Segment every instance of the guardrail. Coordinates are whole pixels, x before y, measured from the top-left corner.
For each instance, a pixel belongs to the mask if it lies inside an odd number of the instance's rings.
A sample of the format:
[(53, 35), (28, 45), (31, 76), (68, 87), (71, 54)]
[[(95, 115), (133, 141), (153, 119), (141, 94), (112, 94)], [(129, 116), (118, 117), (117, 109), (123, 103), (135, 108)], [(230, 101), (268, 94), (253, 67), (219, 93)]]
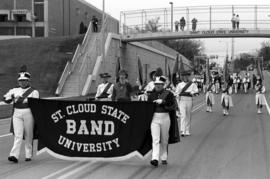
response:
[(55, 93), (56, 95), (60, 95), (61, 92), (63, 88), (64, 84), (68, 77), (70, 72), (71, 67), (71, 63), (68, 61), (66, 64), (66, 65), (60, 79), (59, 78), (58, 86)]
[(269, 10), (270, 12), (270, 5), (212, 5), (208, 6), (173, 7), (169, 8), (144, 9), (129, 11), (122, 11), (120, 14), (120, 30), (122, 34), (134, 33), (134, 31), (141, 31), (142, 34), (145, 31), (149, 31), (153, 32), (157, 30), (158, 27), (158, 31), (175, 31), (175, 26), (177, 22), (179, 30), (180, 32), (180, 19), (183, 18), (185, 19), (185, 30), (192, 30), (192, 19), (195, 18), (197, 19), (197, 30), (204, 29), (209, 29), (207, 30), (222, 28), (232, 28), (232, 18), (234, 13), (235, 16), (239, 15), (240, 28), (256, 29), (269, 28), (270, 22)]
[(75, 67), (77, 64), (78, 60), (83, 53), (85, 53), (85, 49), (87, 45), (87, 43), (86, 43), (89, 39), (92, 33), (92, 23), (89, 23), (89, 25), (86, 33), (83, 40), (82, 45), (78, 44), (78, 45), (75, 52), (71, 62), (68, 61), (62, 74), (60, 79), (59, 79), (57, 88), (55, 93), (57, 96), (61, 94), (62, 90), (67, 79), (69, 75), (73, 72)]

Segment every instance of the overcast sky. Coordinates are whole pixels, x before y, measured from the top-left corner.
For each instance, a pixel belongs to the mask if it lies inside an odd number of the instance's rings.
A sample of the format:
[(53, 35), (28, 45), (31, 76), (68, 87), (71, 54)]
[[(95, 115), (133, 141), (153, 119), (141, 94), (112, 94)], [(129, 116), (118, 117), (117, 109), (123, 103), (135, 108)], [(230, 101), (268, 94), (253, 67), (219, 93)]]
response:
[[(174, 8), (178, 7), (197, 6), (220, 5), (270, 5), (270, 0), (105, 0), (105, 12), (120, 20), (120, 12), (122, 11), (139, 10), (143, 9), (164, 8), (170, 8), (169, 1), (173, 2)], [(231, 51), (231, 39), (202, 39), (205, 43), (205, 49), (206, 53), (211, 54), (218, 54), (221, 56), (225, 56), (226, 54), (227, 43), (228, 43), (229, 55)], [(260, 47), (261, 41), (266, 41), (269, 39), (262, 39), (252, 38), (248, 39), (247, 38), (243, 39), (235, 39), (235, 54), (243, 52), (253, 52)], [(98, 8), (102, 10), (102, 4), (103, 0), (86, 0), (91, 4)], [(270, 16), (268, 17), (265, 15), (270, 21)]]

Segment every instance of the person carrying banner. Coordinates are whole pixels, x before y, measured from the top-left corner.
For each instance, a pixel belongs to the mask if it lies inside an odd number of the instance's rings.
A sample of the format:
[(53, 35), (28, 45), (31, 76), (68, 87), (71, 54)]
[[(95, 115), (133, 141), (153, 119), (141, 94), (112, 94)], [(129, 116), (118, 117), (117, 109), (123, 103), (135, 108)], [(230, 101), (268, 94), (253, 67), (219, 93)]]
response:
[(19, 163), (18, 162), (23, 136), (25, 139), (25, 161), (31, 161), (32, 155), (33, 146), (32, 145), (33, 139), (34, 125), (34, 121), (32, 113), (28, 105), (28, 98), (39, 98), (39, 92), (30, 86), (30, 74), (26, 70), (26, 66), (22, 66), (19, 74), (18, 81), (19, 87), (14, 88), (9, 90), (4, 96), (4, 101), (7, 103), (13, 103), (14, 110), (12, 118), (12, 123), (14, 131), (14, 142), (8, 160), (15, 163)]
[(178, 106), (179, 106), (181, 122), (181, 136), (188, 136), (190, 135), (191, 123), (191, 113), (193, 102), (193, 95), (197, 93), (198, 93), (198, 89), (195, 83), (191, 82), (191, 78), (190, 73), (186, 72), (187, 73), (183, 73), (180, 75), (184, 78), (182, 82), (178, 84), (175, 91), (175, 95), (179, 100)]
[(214, 83), (210, 83), (207, 87), (206, 94), (206, 103), (207, 107), (206, 112), (212, 112), (212, 107), (215, 102), (214, 98), (214, 94), (213, 94), (215, 91), (215, 85)]
[(260, 114), (262, 113), (262, 108), (264, 104), (265, 106), (265, 98), (264, 94), (265, 92), (265, 88), (263, 84), (262, 85), (262, 80), (259, 76), (257, 79), (257, 81), (255, 87), (256, 93), (255, 97), (255, 101), (257, 106), (257, 113)]
[(128, 77), (128, 75), (126, 71), (122, 69), (122, 70), (119, 71), (119, 82), (118, 82), (113, 86), (112, 101), (131, 101), (132, 86), (130, 84), (127, 79)]
[(231, 95), (232, 93), (232, 87), (225, 83), (226, 84), (223, 84), (222, 88), (221, 103), (223, 110), (223, 114), (224, 116), (229, 115), (229, 108), (232, 107), (233, 107), (233, 103)]
[(112, 77), (111, 76), (110, 74), (106, 73), (102, 73), (101, 75), (100, 73), (100, 77), (104, 80), (103, 81), (99, 86), (98, 84), (97, 92), (95, 96), (95, 99), (101, 101), (110, 101), (112, 96), (113, 88), (113, 84), (108, 81), (108, 78)]
[[(157, 168), (159, 161), (160, 158), (161, 160), (161, 164), (165, 165), (167, 164), (168, 152), (169, 135), (171, 135), (170, 131), (172, 126), (171, 125), (172, 123), (173, 127), (178, 127), (177, 120), (174, 118), (174, 122), (170, 122), (172, 121), (170, 113), (172, 110), (174, 113), (174, 117), (175, 117), (175, 110), (177, 106), (177, 102), (176, 101), (173, 93), (168, 90), (167, 91), (164, 87), (166, 80), (167, 79), (163, 76), (158, 76), (160, 77), (156, 77), (155, 82), (154, 80), (155, 87), (153, 91), (149, 94), (148, 101), (156, 103), (155, 104), (155, 110), (151, 124), (152, 146), (152, 159), (149, 163)], [(178, 129), (175, 131), (173, 132), (178, 132)], [(179, 137), (179, 132), (178, 134), (178, 139)], [(174, 142), (171, 143), (175, 143), (175, 140)]]

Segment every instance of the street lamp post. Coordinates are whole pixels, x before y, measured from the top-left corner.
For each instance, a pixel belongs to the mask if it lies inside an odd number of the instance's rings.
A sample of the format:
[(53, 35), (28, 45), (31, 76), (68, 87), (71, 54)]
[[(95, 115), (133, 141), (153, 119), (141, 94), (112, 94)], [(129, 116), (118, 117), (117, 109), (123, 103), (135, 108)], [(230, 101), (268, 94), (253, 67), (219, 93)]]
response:
[(102, 37), (101, 47), (102, 51), (102, 61), (106, 60), (105, 59), (105, 49), (104, 44), (105, 46), (104, 42), (105, 40), (105, 36), (104, 32), (105, 34), (104, 30), (102, 30), (103, 29), (105, 25), (104, 20), (105, 22), (105, 0), (103, 0), (103, 3), (102, 8), (103, 6), (102, 11), (102, 23), (101, 32), (102, 34), (101, 33)]
[(173, 32), (173, 2), (169, 2), (170, 5), (171, 3), (171, 32)]

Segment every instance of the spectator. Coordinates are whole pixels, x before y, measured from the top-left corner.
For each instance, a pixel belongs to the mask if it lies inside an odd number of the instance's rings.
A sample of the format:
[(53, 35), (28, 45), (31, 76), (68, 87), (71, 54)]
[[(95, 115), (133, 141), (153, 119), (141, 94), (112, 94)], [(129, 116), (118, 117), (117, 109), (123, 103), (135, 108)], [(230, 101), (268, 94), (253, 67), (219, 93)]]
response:
[(179, 21), (175, 21), (175, 31), (178, 32), (179, 30)]
[(94, 17), (93, 15), (92, 19), (93, 31), (94, 32), (98, 32), (98, 20), (95, 15)]
[(236, 27), (236, 18), (234, 13), (231, 20), (232, 24), (233, 31)]
[(192, 31), (196, 31), (197, 22), (198, 22), (196, 18), (193, 18), (191, 22), (192, 22)]
[(186, 22), (183, 16), (180, 20), (180, 28), (183, 32), (186, 24)]
[(238, 28), (239, 30), (239, 26), (240, 20), (239, 15), (237, 13), (235, 20), (237, 30)]

